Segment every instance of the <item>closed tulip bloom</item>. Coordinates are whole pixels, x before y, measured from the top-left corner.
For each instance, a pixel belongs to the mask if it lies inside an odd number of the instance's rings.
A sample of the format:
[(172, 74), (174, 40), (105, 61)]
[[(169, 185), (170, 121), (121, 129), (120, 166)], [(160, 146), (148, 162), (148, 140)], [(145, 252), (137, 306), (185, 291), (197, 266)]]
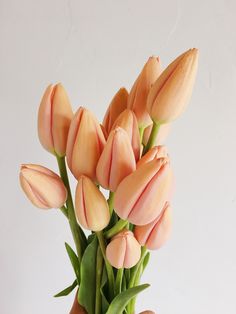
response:
[(139, 314), (155, 314), (155, 312), (148, 310), (144, 311)]
[(97, 165), (97, 172), (96, 170), (97, 179), (101, 186), (114, 192), (119, 184), (122, 180), (136, 169), (136, 164), (135, 157), (133, 151), (128, 134), (122, 128), (118, 127), (110, 133), (106, 144)]
[(55, 85), (49, 85), (44, 94), (39, 108), (38, 117), (38, 131), (39, 139), (43, 147), (48, 151), (61, 157), (65, 156), (67, 140), (68, 133), (71, 121), (73, 114), (71, 106), (66, 92), (64, 88), (60, 83)]
[(20, 171), (20, 183), (23, 190), (28, 198), (36, 207), (44, 209), (54, 208), (58, 208), (62, 207), (65, 202), (67, 198), (67, 191), (60, 177), (55, 173), (47, 168), (39, 165), (31, 164), (22, 164)]
[(110, 264), (114, 267), (118, 269), (123, 268), (130, 268), (137, 264), (140, 258), (141, 254), (141, 247), (131, 231), (125, 229), (113, 237), (111, 241), (108, 245), (106, 249), (106, 256)]
[(79, 178), (78, 183), (76, 188), (75, 203), (75, 212), (78, 222), (85, 228), (89, 230), (96, 231), (100, 231), (108, 225), (110, 218), (109, 208), (106, 200), (104, 196), (94, 183), (91, 180), (91, 179), (83, 175)]
[(128, 94), (127, 90), (125, 88), (121, 88), (115, 95), (112, 100), (105, 114), (103, 121), (103, 125), (107, 133), (109, 134), (112, 128), (113, 124), (117, 118), (120, 114), (122, 112), (127, 108), (127, 104)]
[[(166, 123), (168, 124), (162, 124), (159, 128), (159, 130), (155, 139), (154, 145), (159, 146), (157, 145), (162, 145), (164, 144), (167, 137), (169, 133), (171, 124)], [(151, 133), (153, 125), (152, 124), (146, 128), (145, 129), (143, 135), (142, 143), (146, 146), (148, 142), (149, 137)]]
[(168, 157), (167, 150), (165, 146), (155, 146), (149, 150), (138, 162), (137, 164), (137, 168), (146, 163), (151, 161), (155, 159), (165, 158), (168, 159)]
[(96, 182), (96, 169), (97, 163), (103, 150), (105, 144), (105, 140), (104, 135), (98, 122), (94, 115), (88, 110), (84, 108), (80, 107), (73, 119), (69, 130), (66, 153), (68, 166), (73, 174), (77, 179), (83, 174), (89, 177)]
[(139, 127), (145, 127), (152, 123), (146, 107), (147, 103), (147, 98), (150, 90), (152, 86), (159, 76), (161, 72), (161, 69), (159, 57), (150, 57), (139, 75), (132, 88), (128, 100), (128, 108), (134, 111), (137, 118)]
[(191, 96), (194, 82), (196, 76), (198, 60), (198, 49), (191, 49), (186, 52), (180, 56), (165, 69), (152, 87), (149, 94), (147, 102), (147, 108), (150, 115), (153, 120), (158, 124), (167, 123), (177, 118), (184, 110)]
[(171, 233), (172, 223), (172, 216), (170, 207), (169, 203), (166, 203), (159, 217), (158, 217), (152, 222), (146, 225), (142, 226), (136, 226), (134, 232), (135, 236), (139, 243), (143, 246), (145, 245), (148, 249), (153, 250), (155, 250), (161, 248), (166, 242), (169, 238)]
[(127, 220), (133, 224), (138, 225), (144, 225), (149, 223), (158, 217), (165, 203), (169, 198), (170, 192), (172, 188), (172, 172), (168, 160), (164, 158), (162, 159), (155, 159), (138, 167), (137, 170), (125, 178), (119, 185), (115, 194), (114, 205), (115, 211), (122, 219)]
[(120, 127), (126, 131), (130, 139), (131, 144), (133, 149), (136, 161), (140, 158), (140, 154), (141, 146), (139, 131), (137, 120), (135, 115), (133, 111), (127, 109), (122, 112), (114, 123), (112, 129), (115, 129), (116, 127)]

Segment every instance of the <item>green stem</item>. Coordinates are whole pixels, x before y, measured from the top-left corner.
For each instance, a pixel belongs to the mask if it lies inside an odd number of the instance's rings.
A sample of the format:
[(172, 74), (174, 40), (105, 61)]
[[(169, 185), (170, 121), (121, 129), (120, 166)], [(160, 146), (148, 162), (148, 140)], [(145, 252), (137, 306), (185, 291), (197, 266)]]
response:
[(112, 215), (114, 204), (114, 194), (115, 196), (114, 192), (111, 192), (110, 190), (108, 201), (107, 200), (108, 204), (110, 213), (110, 215)]
[(114, 296), (115, 280), (112, 266), (111, 266), (106, 257), (106, 246), (104, 238), (102, 231), (98, 232), (96, 232), (96, 233), (99, 243), (105, 264), (107, 272), (108, 281), (109, 291), (110, 300), (112, 300)]
[(141, 127), (139, 128), (140, 140), (140, 141), (142, 145), (143, 138), (145, 127)]
[(102, 302), (100, 289), (101, 285), (101, 281), (103, 268), (103, 258), (102, 254), (101, 249), (99, 246), (97, 250), (96, 267), (96, 291), (95, 308), (95, 314), (101, 314), (101, 306)]
[(143, 260), (145, 256), (147, 250), (145, 246), (144, 245), (141, 249), (141, 256), (139, 262), (131, 269), (131, 273), (129, 282), (128, 287), (130, 288), (134, 286), (136, 276), (138, 272), (140, 267), (142, 266)]
[(116, 277), (115, 286), (115, 296), (121, 293), (122, 284), (122, 280), (123, 276), (124, 268), (120, 268), (122, 269), (118, 269)]
[(155, 143), (156, 137), (157, 135), (161, 124), (158, 124), (153, 121), (153, 125), (151, 133), (147, 144), (144, 149), (143, 154), (143, 155), (147, 153), (147, 151), (153, 147)]
[(83, 231), (78, 224), (76, 220), (74, 209), (74, 206), (71, 193), (69, 181), (66, 167), (65, 158), (66, 157), (60, 157), (56, 155), (57, 160), (60, 173), (60, 174), (68, 193), (66, 203), (68, 211), (68, 215), (69, 223), (71, 229), (75, 244), (79, 260), (81, 262), (82, 257), (84, 249), (85, 249), (87, 244), (86, 242), (86, 238), (83, 232)]
[[(137, 272), (136, 277), (134, 282), (134, 286), (140, 285), (139, 284), (141, 275), (143, 271), (143, 265), (141, 264)], [(135, 298), (132, 298), (129, 305), (130, 313), (135, 313), (135, 306), (137, 297), (133, 297)]]
[(63, 205), (60, 209), (63, 214), (68, 218), (68, 209), (64, 206)]
[(118, 233), (122, 230), (124, 229), (124, 227), (129, 223), (127, 222), (129, 221), (120, 219), (112, 228), (105, 232), (105, 237), (108, 239), (112, 237)]

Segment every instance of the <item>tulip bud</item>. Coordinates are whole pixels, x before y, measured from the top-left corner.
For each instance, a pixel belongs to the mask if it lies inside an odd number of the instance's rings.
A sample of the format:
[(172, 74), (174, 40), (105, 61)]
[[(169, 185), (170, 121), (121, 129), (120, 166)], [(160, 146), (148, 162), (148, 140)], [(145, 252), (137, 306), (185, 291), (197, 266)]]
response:
[(133, 172), (136, 168), (136, 164), (134, 155), (128, 134), (122, 129), (123, 128), (118, 127), (109, 134), (108, 140), (105, 146), (97, 165), (97, 169), (96, 173), (98, 181), (102, 187), (110, 190), (114, 192), (121, 181), (128, 175)]
[(156, 81), (152, 87), (148, 96), (147, 105), (147, 109), (152, 119), (158, 124), (167, 123), (175, 119), (182, 113), (186, 106), (191, 96), (192, 90), (196, 75), (197, 70), (198, 56), (198, 49), (191, 49), (186, 52), (180, 56), (165, 69), (160, 76)]
[(105, 139), (103, 133), (99, 124), (97, 120), (92, 113), (88, 110), (84, 108), (80, 107), (76, 113), (71, 123), (68, 136), (67, 148), (66, 153), (68, 166), (73, 174), (77, 179), (83, 174), (89, 177), (95, 181), (96, 179), (96, 166), (101, 154), (105, 144)]
[(67, 198), (67, 191), (60, 177), (55, 173), (47, 168), (39, 165), (31, 164), (25, 164), (21, 166), (20, 173), (20, 183), (23, 190), (28, 198), (36, 207), (44, 209), (54, 208), (58, 208), (62, 207), (65, 202)]
[(137, 168), (146, 163), (151, 161), (155, 159), (159, 159), (164, 158), (169, 159), (168, 157), (167, 150), (165, 146), (155, 146), (149, 150), (138, 162), (137, 164)]
[(132, 88), (128, 100), (128, 108), (134, 111), (137, 118), (139, 127), (145, 127), (152, 123), (152, 121), (146, 109), (147, 99), (151, 87), (156, 80), (159, 76), (161, 72), (161, 69), (159, 57), (150, 57), (139, 75)]
[(44, 94), (39, 108), (38, 117), (38, 133), (39, 139), (43, 147), (48, 151), (61, 157), (65, 156), (67, 140), (68, 133), (71, 121), (73, 114), (69, 100), (66, 92), (64, 88), (60, 83), (55, 85), (49, 85)]
[(112, 128), (113, 124), (117, 118), (120, 114), (122, 112), (127, 108), (127, 104), (128, 94), (127, 90), (125, 88), (121, 88), (115, 95), (112, 100), (105, 114), (103, 121), (103, 125), (107, 133), (109, 134)]
[(141, 254), (141, 247), (135, 238), (132, 232), (128, 230), (125, 229), (113, 237), (111, 241), (108, 245), (106, 249), (106, 256), (110, 264), (114, 267), (118, 269), (123, 268), (130, 268), (137, 264), (140, 258)]
[(164, 207), (159, 217), (158, 217), (152, 222), (146, 225), (142, 226), (135, 226), (135, 230), (134, 232), (135, 236), (139, 243), (143, 246), (145, 245), (148, 249), (153, 250), (158, 249), (164, 245), (169, 238), (170, 236), (172, 224), (172, 216), (170, 206), (168, 202), (167, 202)]
[(155, 312), (147, 310), (140, 313), (141, 314), (155, 314)]
[(116, 127), (120, 127), (124, 129), (127, 133), (130, 139), (131, 143), (134, 153), (136, 161), (140, 158), (140, 154), (141, 146), (139, 131), (137, 120), (135, 115), (133, 111), (126, 109), (119, 116), (114, 123), (112, 129), (115, 129)]
[[(159, 128), (159, 130), (155, 139), (154, 145), (159, 146), (157, 145), (162, 145), (164, 144), (167, 137), (169, 133), (170, 129), (170, 124), (162, 124)], [(148, 142), (152, 129), (153, 125), (152, 124), (146, 128), (145, 129), (143, 135), (142, 143), (146, 146)]]
[(108, 225), (110, 218), (109, 208), (106, 199), (100, 191), (93, 182), (89, 178), (85, 176), (81, 176), (78, 181), (76, 189), (75, 202), (75, 212), (78, 222), (85, 228), (89, 230), (96, 231), (100, 231)]
[(116, 212), (122, 219), (127, 220), (133, 224), (138, 225), (144, 225), (149, 223), (158, 217), (166, 201), (168, 200), (170, 192), (172, 188), (172, 172), (168, 161), (165, 159), (155, 159), (138, 167), (137, 170), (125, 178), (119, 185), (115, 193), (114, 206)]

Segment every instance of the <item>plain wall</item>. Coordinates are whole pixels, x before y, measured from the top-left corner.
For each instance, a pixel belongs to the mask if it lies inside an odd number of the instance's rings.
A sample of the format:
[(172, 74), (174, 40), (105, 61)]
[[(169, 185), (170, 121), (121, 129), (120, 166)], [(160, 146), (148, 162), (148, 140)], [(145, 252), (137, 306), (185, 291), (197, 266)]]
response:
[(126, 1), (30, 0), (0, 0), (0, 107), (1, 130), (0, 134), (1, 152), (0, 172), (1, 178), (0, 243), (0, 314), (15, 314), (68, 313), (73, 296), (54, 300), (53, 295), (71, 283), (74, 279), (72, 269), (64, 248), (64, 241), (72, 243), (69, 229), (63, 216), (58, 210), (43, 211), (33, 207), (25, 197), (19, 187), (18, 174), (20, 164), (30, 162), (42, 164), (56, 171), (56, 161), (40, 146), (37, 136), (37, 115), (38, 105), (45, 87), (51, 82), (62, 81), (68, 92), (75, 111), (80, 105), (88, 107), (101, 120), (112, 97), (121, 86), (131, 87), (140, 70), (150, 55), (160, 55), (164, 67), (178, 55), (192, 46), (200, 49), (199, 71), (192, 99), (186, 113), (173, 124), (167, 143), (176, 178), (176, 189), (173, 203), (174, 223), (172, 238), (164, 248), (153, 253), (142, 282), (151, 282), (151, 287), (139, 296), (137, 310), (154, 309), (159, 314), (232, 314), (236, 313), (235, 293), (236, 289), (236, 183), (236, 149), (235, 145), (236, 125), (236, 18), (236, 2), (232, 0), (210, 0), (198, 1), (188, 0), (144, 1), (130, 0)]

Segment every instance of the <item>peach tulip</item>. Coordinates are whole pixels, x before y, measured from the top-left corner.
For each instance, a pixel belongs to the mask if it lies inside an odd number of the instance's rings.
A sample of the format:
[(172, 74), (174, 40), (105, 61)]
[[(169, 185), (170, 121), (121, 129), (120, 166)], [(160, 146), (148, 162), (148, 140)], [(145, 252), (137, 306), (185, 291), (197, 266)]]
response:
[(135, 115), (133, 111), (126, 109), (119, 116), (114, 123), (112, 129), (114, 129), (119, 126), (125, 130), (129, 136), (133, 149), (135, 156), (136, 162), (140, 157), (141, 145), (139, 131), (137, 120)]
[(163, 246), (170, 236), (172, 224), (172, 216), (170, 206), (168, 202), (167, 202), (164, 207), (159, 217), (158, 217), (152, 222), (146, 225), (142, 226), (135, 226), (134, 234), (139, 243), (143, 246), (145, 245), (148, 249), (153, 250), (158, 249)]
[(147, 98), (152, 85), (156, 80), (159, 76), (161, 72), (161, 69), (159, 57), (150, 57), (139, 75), (132, 88), (128, 100), (128, 108), (134, 111), (137, 118), (139, 127), (145, 127), (152, 123), (151, 119), (148, 113), (146, 108)]
[(149, 223), (158, 217), (165, 203), (169, 198), (172, 187), (172, 173), (168, 159), (164, 158), (162, 159), (155, 159), (142, 165), (135, 171), (124, 179), (119, 185), (115, 193), (114, 206), (115, 211), (122, 219), (127, 220), (133, 224), (138, 225), (144, 225)]
[(60, 177), (55, 173), (47, 168), (39, 165), (31, 164), (22, 164), (20, 171), (20, 183), (23, 190), (28, 198), (36, 207), (44, 209), (54, 208), (58, 208), (62, 207), (65, 202), (67, 198), (67, 191)]
[(76, 188), (75, 203), (75, 212), (78, 222), (85, 228), (89, 230), (96, 231), (100, 231), (108, 225), (110, 218), (109, 208), (106, 199), (97, 187), (91, 180), (91, 179), (83, 175), (79, 178), (78, 183)]
[(153, 120), (158, 124), (167, 123), (177, 118), (184, 110), (191, 96), (194, 82), (196, 76), (198, 60), (198, 49), (191, 49), (186, 52), (180, 56), (165, 69), (160, 76), (156, 81), (152, 87), (148, 96), (147, 104), (147, 108), (150, 115)]
[(68, 133), (71, 121), (73, 114), (71, 106), (66, 92), (64, 88), (60, 83), (55, 85), (49, 85), (44, 94), (39, 108), (38, 117), (38, 131), (39, 139), (43, 147), (48, 151), (61, 157), (65, 156), (67, 140)]
[(144, 311), (139, 314), (155, 314), (155, 312), (148, 310)]
[(118, 127), (110, 133), (106, 144), (97, 165), (97, 169), (96, 173), (98, 181), (103, 188), (108, 189), (114, 192), (119, 184), (125, 177), (131, 173), (136, 169), (136, 165), (135, 158), (130, 141), (128, 134), (122, 128)]
[(117, 118), (120, 114), (122, 112), (127, 108), (127, 104), (128, 94), (127, 90), (125, 88), (121, 88), (115, 95), (112, 100), (105, 114), (103, 121), (103, 125), (107, 133), (109, 134), (112, 128), (113, 124)]
[(132, 232), (128, 230), (125, 229), (113, 237), (111, 241), (108, 245), (106, 249), (106, 256), (110, 264), (114, 267), (118, 269), (123, 268), (130, 268), (137, 264), (140, 258), (141, 254), (141, 247), (140, 245), (135, 238)]
[(153, 160), (153, 159), (157, 159), (164, 158), (168, 159), (168, 157), (167, 150), (165, 146), (155, 146), (149, 150), (138, 162), (137, 164), (137, 168), (146, 163)]
[[(172, 124), (162, 124), (159, 128), (159, 130), (156, 137), (154, 144), (154, 145), (159, 146), (157, 145), (162, 145), (164, 144), (167, 137), (170, 131), (170, 125)], [(148, 140), (152, 130), (153, 124), (152, 124), (145, 128), (143, 135), (142, 142), (146, 147)]]
[(105, 144), (105, 140), (104, 135), (98, 122), (94, 115), (88, 110), (84, 108), (80, 107), (76, 113), (71, 123), (68, 136), (67, 147), (66, 153), (68, 166), (73, 174), (77, 179), (83, 174), (89, 177), (95, 181), (96, 179), (96, 169), (97, 163), (103, 150)]

